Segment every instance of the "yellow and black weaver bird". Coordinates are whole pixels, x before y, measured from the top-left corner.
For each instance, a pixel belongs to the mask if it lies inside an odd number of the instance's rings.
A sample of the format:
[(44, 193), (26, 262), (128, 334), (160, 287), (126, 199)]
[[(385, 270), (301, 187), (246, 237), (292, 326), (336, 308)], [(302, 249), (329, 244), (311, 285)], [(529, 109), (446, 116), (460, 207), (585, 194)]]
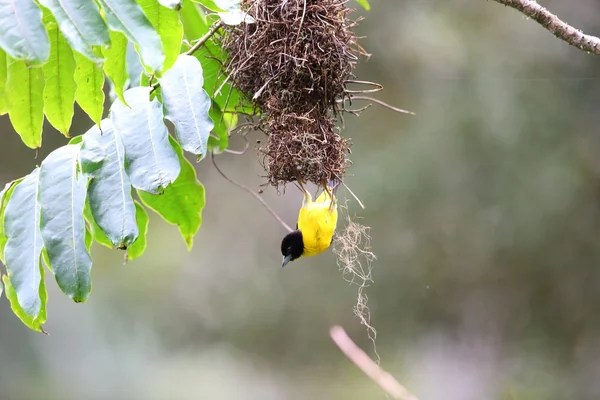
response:
[(335, 194), (339, 185), (340, 181), (332, 181), (325, 187), (320, 195), (314, 202), (311, 195), (299, 181), (300, 187), (304, 194), (303, 203), (299, 211), (298, 219), (295, 231), (291, 232), (284, 237), (281, 244), (281, 251), (283, 256), (282, 267), (291, 261), (295, 260), (303, 256), (313, 256), (321, 253), (328, 249), (331, 243), (336, 228), (338, 216), (337, 207), (337, 201)]

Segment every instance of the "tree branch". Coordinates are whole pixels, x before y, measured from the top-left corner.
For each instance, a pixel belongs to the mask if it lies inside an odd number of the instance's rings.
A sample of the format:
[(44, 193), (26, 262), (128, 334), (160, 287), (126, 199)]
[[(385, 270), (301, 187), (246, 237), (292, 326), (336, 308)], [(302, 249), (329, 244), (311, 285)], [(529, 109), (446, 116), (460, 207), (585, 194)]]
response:
[(223, 21), (220, 19), (213, 23), (213, 24), (207, 33), (196, 42), (194, 44), (185, 54), (187, 55), (191, 55), (196, 51), (201, 48), (208, 39), (222, 26), (223, 26)]
[(418, 398), (401, 385), (394, 377), (384, 370), (378, 365), (362, 350), (355, 344), (342, 327), (338, 326), (333, 326), (330, 330), (330, 337), (345, 355), (370, 378), (388, 394), (397, 400), (418, 400)]
[(562, 21), (558, 17), (536, 2), (532, 0), (494, 0), (496, 2), (515, 9), (530, 18), (537, 22), (560, 39), (581, 50), (598, 55), (600, 55), (600, 38), (586, 34)]

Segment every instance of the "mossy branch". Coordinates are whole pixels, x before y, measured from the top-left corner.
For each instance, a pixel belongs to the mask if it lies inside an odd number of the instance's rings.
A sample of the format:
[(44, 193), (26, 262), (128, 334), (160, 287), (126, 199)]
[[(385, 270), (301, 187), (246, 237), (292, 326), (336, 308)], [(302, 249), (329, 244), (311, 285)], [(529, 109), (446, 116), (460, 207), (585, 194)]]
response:
[(585, 34), (579, 30), (561, 20), (554, 14), (533, 0), (494, 0), (496, 2), (512, 8), (518, 11), (537, 22), (560, 39), (581, 50), (598, 55), (600, 55), (600, 38)]

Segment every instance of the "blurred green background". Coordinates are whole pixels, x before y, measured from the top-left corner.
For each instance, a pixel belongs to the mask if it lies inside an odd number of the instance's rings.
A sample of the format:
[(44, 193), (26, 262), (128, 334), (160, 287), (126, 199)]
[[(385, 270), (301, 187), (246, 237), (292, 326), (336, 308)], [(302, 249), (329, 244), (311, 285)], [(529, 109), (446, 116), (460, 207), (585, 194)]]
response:
[[(418, 113), (411, 118), (374, 105), (358, 118), (347, 116), (344, 135), (353, 139), (351, 178), (346, 181), (368, 207), (365, 211), (351, 207), (372, 229), (372, 248), (378, 258), (373, 267), (374, 284), (366, 290), (382, 365), (422, 399), (456, 400), (521, 399), (600, 399), (600, 270), (600, 131), (600, 58), (573, 49), (515, 11), (489, 1), (376, 0), (357, 31), (372, 59), (360, 63), (357, 78), (384, 84), (380, 99)], [(148, 250), (142, 258), (123, 266), (123, 253), (94, 246), (93, 293), (86, 305), (74, 304), (49, 281), (47, 337), (30, 331), (12, 314), (4, 297), (0, 303), (0, 386), (2, 399), (385, 399), (383, 393), (344, 358), (327, 336), (330, 325), (340, 324), (373, 356), (365, 329), (352, 314), (357, 288), (344, 281), (331, 252), (281, 268), (280, 241), (285, 232), (256, 200), (224, 180), (206, 160), (196, 166), (208, 193), (204, 221), (190, 253), (175, 228), (151, 216)], [(27, 174), (51, 150), (66, 143), (64, 137), (47, 127), (39, 159), (23, 146), (5, 116), (0, 119), (0, 184)], [(547, 0), (544, 5), (570, 23), (591, 34), (600, 32), (600, 3), (592, 0)], [(217, 160), (229, 176), (258, 190), (263, 179), (255, 150), (242, 156), (222, 155)], [(292, 225), (302, 196), (292, 186), (283, 196), (268, 188), (263, 197)], [(78, 111), (72, 132), (82, 134), (92, 123)], [(233, 140), (232, 147), (242, 147), (241, 140)]]

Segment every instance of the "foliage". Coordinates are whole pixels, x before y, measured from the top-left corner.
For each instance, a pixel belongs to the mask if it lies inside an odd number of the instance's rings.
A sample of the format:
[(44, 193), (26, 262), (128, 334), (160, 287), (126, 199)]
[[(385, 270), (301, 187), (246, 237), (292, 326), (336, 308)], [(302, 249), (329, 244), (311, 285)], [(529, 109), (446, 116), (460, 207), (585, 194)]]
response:
[[(214, 21), (220, 19), (226, 24), (253, 23), (240, 11), (239, 1), (225, 0), (76, 0), (70, 1), (40, 0), (0, 4), (0, 20), (4, 21), (0, 35), (0, 115), (6, 114), (25, 145), (35, 150), (42, 146), (42, 130), (44, 119), (66, 137), (72, 138), (71, 125), (76, 103), (88, 116), (93, 124), (88, 131), (55, 150), (30, 174), (7, 184), (0, 194), (0, 260), (7, 266), (0, 287), (9, 300), (13, 311), (28, 328), (43, 332), (42, 325), (46, 319), (46, 294), (43, 263), (52, 272), (60, 289), (75, 302), (85, 302), (91, 292), (92, 242), (126, 251), (128, 260), (140, 257), (145, 250), (149, 219), (146, 209), (150, 209), (168, 222), (176, 225), (189, 248), (201, 224), (204, 205), (204, 188), (197, 178), (192, 164), (185, 158), (184, 151), (201, 160), (210, 152), (221, 152), (227, 148), (229, 131), (237, 120), (229, 114), (242, 109), (241, 95), (226, 82), (220, 61), (225, 56), (218, 40), (207, 39), (197, 51), (188, 53), (188, 45), (208, 34)], [(107, 115), (104, 105), (106, 81), (115, 97)], [(165, 119), (173, 124), (177, 142), (169, 134)], [(360, 4), (368, 8), (366, 0), (359, 0)]]

